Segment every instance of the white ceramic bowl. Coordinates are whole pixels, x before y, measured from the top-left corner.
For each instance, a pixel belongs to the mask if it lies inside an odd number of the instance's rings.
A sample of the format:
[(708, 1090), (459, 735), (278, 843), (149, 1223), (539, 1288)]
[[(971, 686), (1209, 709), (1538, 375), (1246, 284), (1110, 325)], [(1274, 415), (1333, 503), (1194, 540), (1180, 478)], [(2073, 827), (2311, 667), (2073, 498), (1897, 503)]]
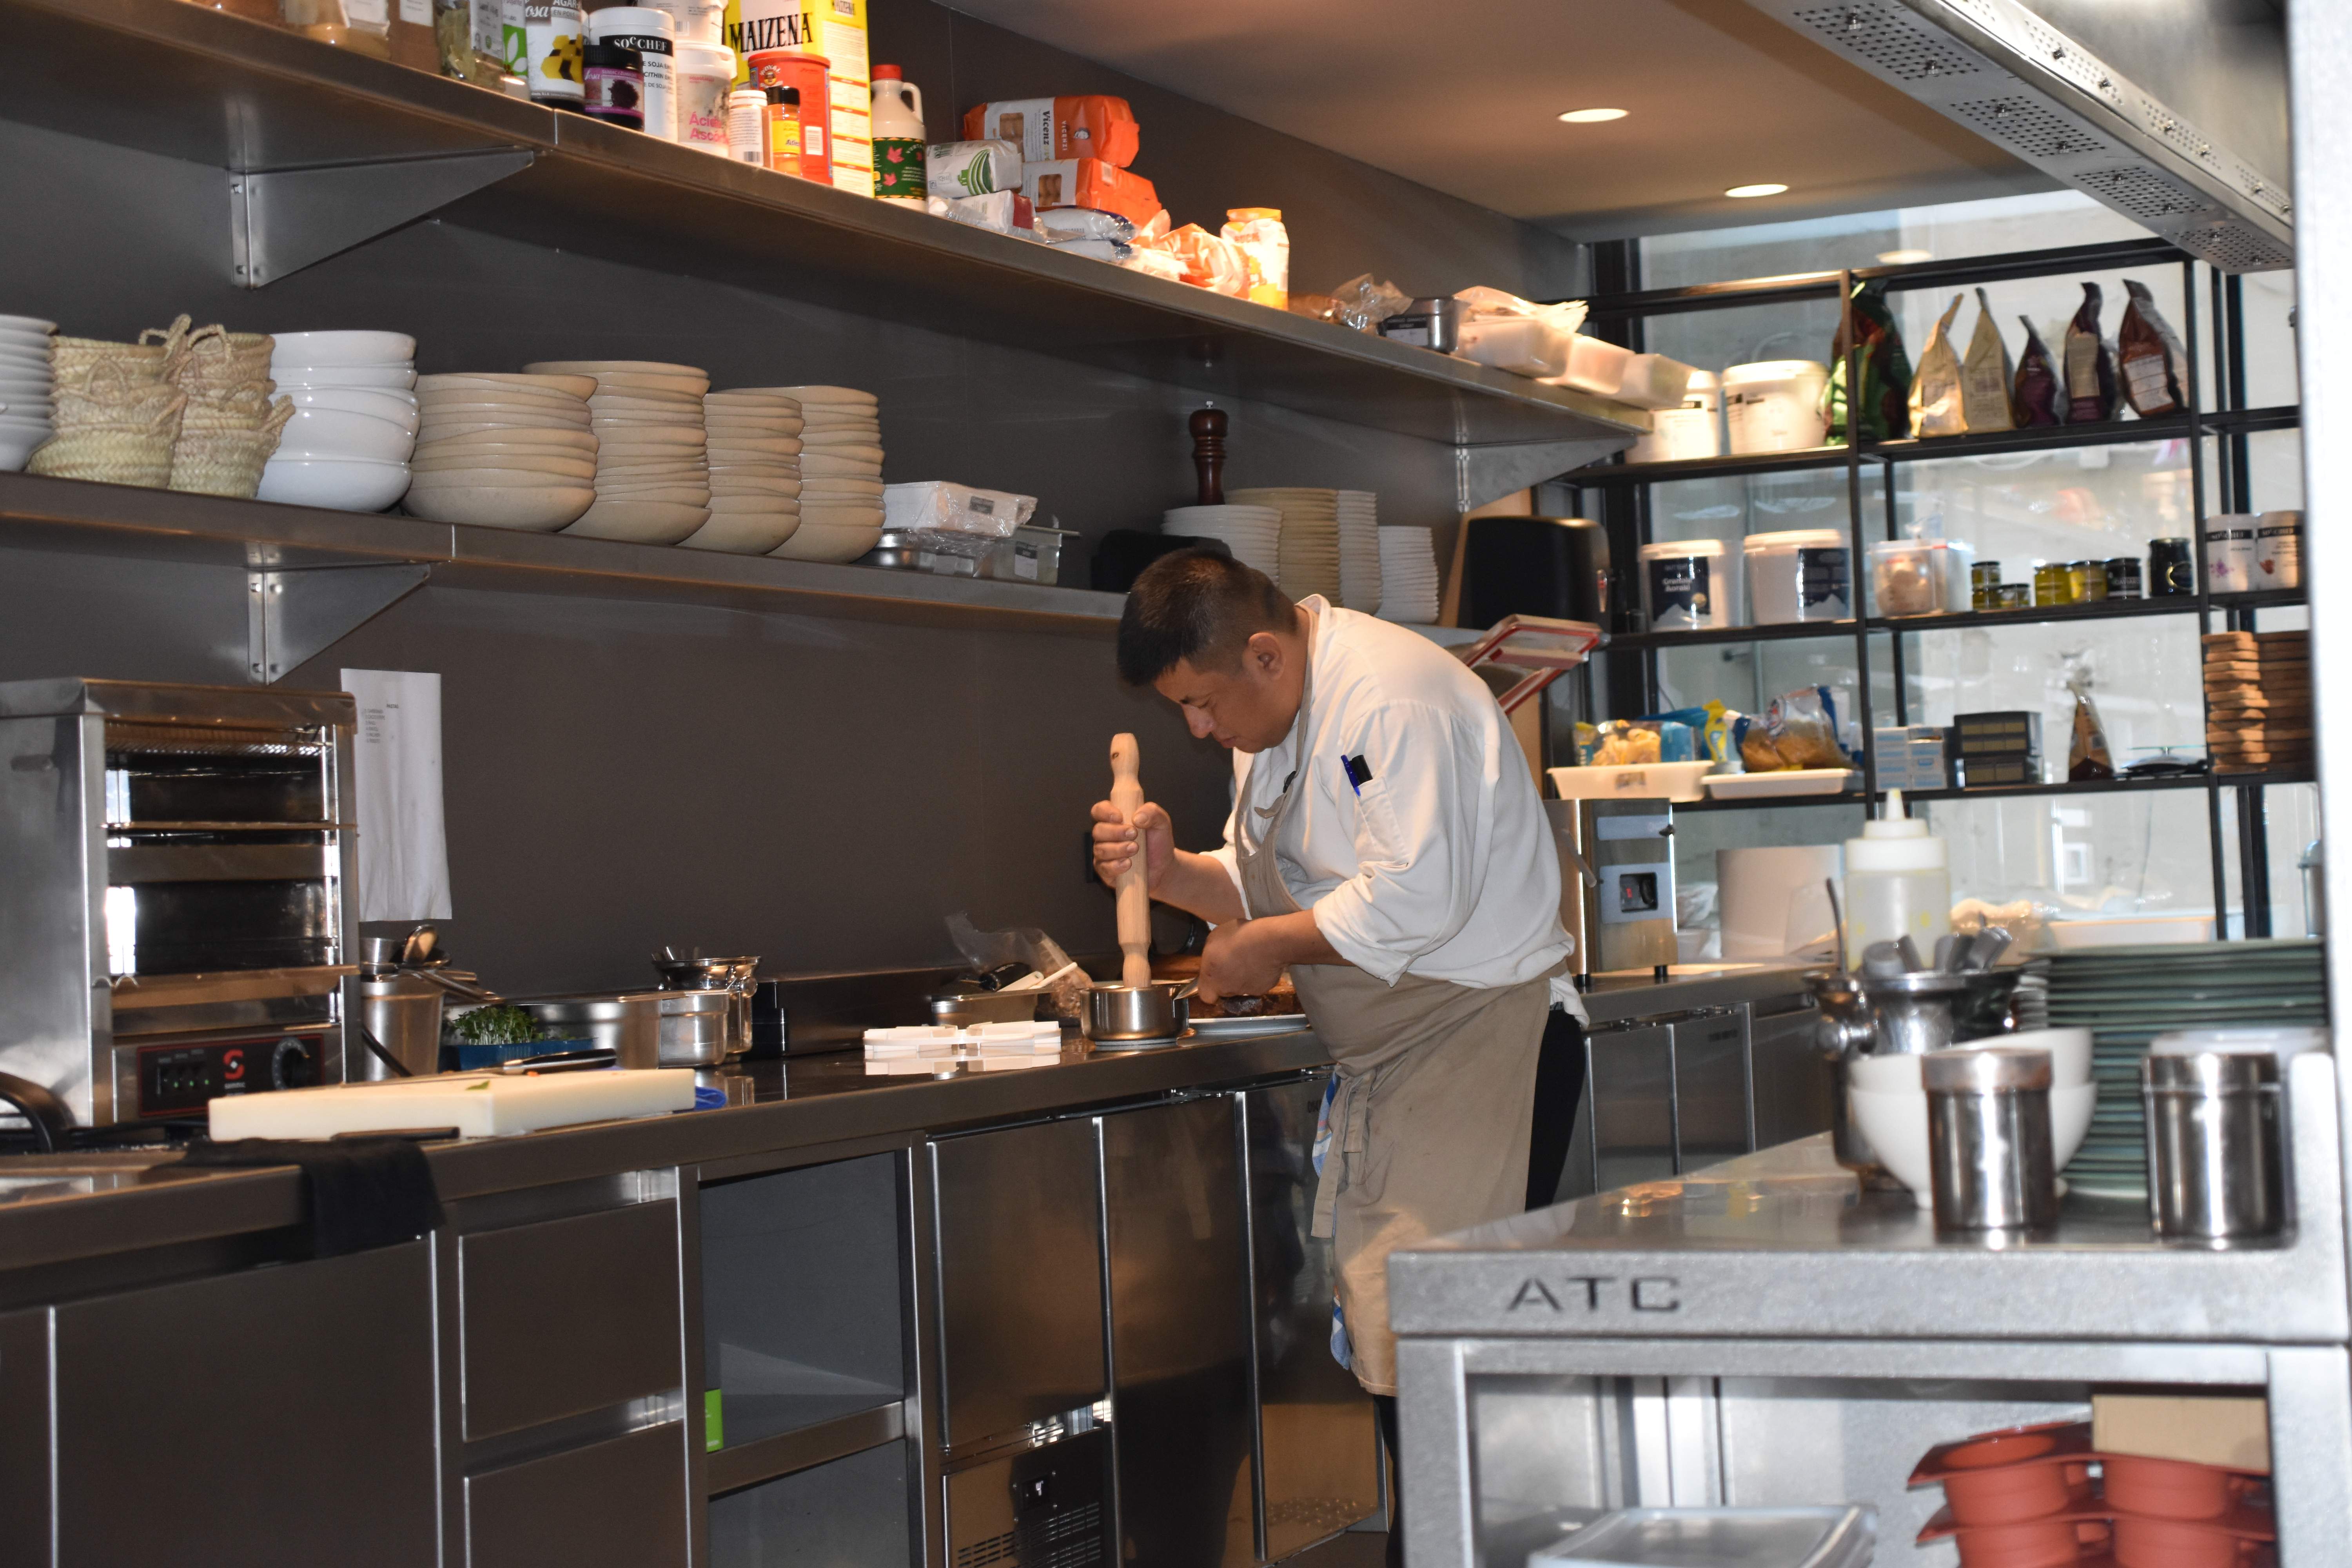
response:
[(405, 464), (367, 460), (273, 458), (265, 467), (257, 494), (260, 500), (356, 511), (380, 511), (400, 498), (411, 480)]
[(275, 455), (327, 458), (356, 458), (396, 463), (408, 461), (415, 443), (414, 427), (363, 414), (299, 405), (284, 428)]
[(606, 499), (600, 495), (597, 503), (566, 530), (568, 536), (606, 539), (649, 544), (675, 544), (692, 535), (709, 521), (708, 507), (645, 500)]
[(0, 314), (0, 329), (43, 334), (54, 332), (58, 327), (56, 322), (26, 316)]
[(310, 366), (395, 364), (414, 361), (417, 341), (407, 334), (377, 331), (346, 330), (274, 334), (273, 362)]
[(542, 428), (512, 428), (500, 426), (462, 434), (437, 435), (423, 442), (420, 447), (444, 453), (509, 446), (566, 450), (593, 458), (599, 446), (593, 434), (568, 429)]
[(770, 553), (782, 558), (836, 563), (849, 563), (874, 548), (882, 531), (879, 522), (871, 526), (834, 524), (810, 519), (803, 512), (803, 521), (791, 538)]
[(543, 532), (557, 531), (576, 519), (594, 502), (594, 491), (583, 487), (554, 487), (537, 489), (485, 487), (473, 489), (454, 488), (411, 494), (404, 505), (409, 514), (435, 521)]
[(364, 387), (409, 389), (415, 386), (418, 375), (412, 366), (372, 364), (316, 366), (289, 364), (273, 361), (269, 376), (283, 390), (297, 386), (320, 387)]
[(22, 470), (33, 451), (48, 439), (52, 432), (46, 428), (37, 431), (19, 429), (0, 423), (0, 471), (13, 472)]
[(556, 459), (541, 460), (552, 466), (523, 466), (525, 460), (518, 459), (513, 466), (475, 466), (413, 470), (413, 488), (416, 490), (462, 489), (505, 488), (547, 489), (593, 485), (594, 472), (590, 465)]
[(789, 541), (799, 525), (796, 514), (722, 515), (714, 511), (709, 523), (680, 543), (682, 548), (745, 554), (767, 554)]
[[(2085, 1028), (2024, 1031), (1972, 1041), (1952, 1048), (1963, 1050), (1981, 1047), (2011, 1047), (2048, 1050), (2053, 1058), (2053, 1088), (2071, 1088), (2090, 1084), (2093, 1056), (2092, 1032)], [(1849, 1082), (1857, 1089), (1871, 1092), (1923, 1092), (1921, 1055), (1872, 1055), (1852, 1058), (1846, 1063)]]
[(300, 408), (333, 410), (391, 421), (414, 433), (422, 417), (414, 393), (397, 389), (328, 387), (281, 387), (278, 392)]
[[(1930, 1206), (1932, 1199), (1927, 1096), (1924, 1089), (1911, 1092), (1874, 1092), (1849, 1089), (1850, 1116), (1883, 1164), (1913, 1192), (1920, 1206)], [(2087, 1135), (2096, 1100), (2096, 1086), (2087, 1084), (2050, 1090), (2053, 1162), (2062, 1170), (2079, 1149)]]

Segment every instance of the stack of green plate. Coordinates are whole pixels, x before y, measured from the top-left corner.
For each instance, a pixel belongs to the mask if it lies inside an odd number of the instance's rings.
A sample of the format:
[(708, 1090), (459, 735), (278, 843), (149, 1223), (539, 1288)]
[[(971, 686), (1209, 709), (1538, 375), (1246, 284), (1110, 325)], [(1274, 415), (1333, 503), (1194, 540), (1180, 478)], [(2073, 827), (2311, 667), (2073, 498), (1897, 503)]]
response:
[(2053, 1027), (2089, 1027), (2094, 1033), (2094, 1076), (2099, 1090), (2091, 1131), (2064, 1173), (2071, 1188), (2091, 1193), (2133, 1198), (2146, 1194), (2147, 1157), (2139, 1082), (2140, 1061), (2154, 1036), (2178, 1030), (2220, 1026), (2324, 1025), (2327, 1017), (2320, 942), (2297, 939), (2092, 949), (2061, 952), (2036, 962), (2048, 976), (2048, 1024)]

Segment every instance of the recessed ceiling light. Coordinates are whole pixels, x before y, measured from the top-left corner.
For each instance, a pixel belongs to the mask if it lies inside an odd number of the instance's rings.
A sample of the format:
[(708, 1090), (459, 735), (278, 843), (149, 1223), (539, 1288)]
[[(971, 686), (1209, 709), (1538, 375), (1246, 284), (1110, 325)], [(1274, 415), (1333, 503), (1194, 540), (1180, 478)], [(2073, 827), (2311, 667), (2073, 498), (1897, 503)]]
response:
[(1592, 108), (1566, 111), (1558, 116), (1559, 120), (1566, 123), (1581, 124), (1605, 122), (1625, 118), (1629, 111), (1614, 108)]
[(1930, 250), (1916, 248), (1903, 248), (1877, 254), (1876, 260), (1882, 264), (1893, 266), (1919, 264), (1934, 260), (1934, 255)]
[(1727, 197), (1743, 199), (1776, 195), (1786, 192), (1790, 188), (1785, 184), (1774, 183), (1759, 183), (1733, 186), (1724, 193)]

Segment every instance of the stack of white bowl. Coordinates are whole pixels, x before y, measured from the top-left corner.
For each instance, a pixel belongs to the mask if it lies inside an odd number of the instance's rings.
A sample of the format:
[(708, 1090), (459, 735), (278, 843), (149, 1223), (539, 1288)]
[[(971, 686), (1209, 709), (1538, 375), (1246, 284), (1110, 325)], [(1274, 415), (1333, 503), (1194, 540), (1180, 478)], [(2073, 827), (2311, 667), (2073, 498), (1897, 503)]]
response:
[(1224, 542), (1232, 557), (1270, 577), (1278, 577), (1282, 513), (1273, 507), (1230, 504), (1171, 508), (1163, 513), (1162, 533), (1175, 536), (1211, 539)]
[(881, 536), (884, 514), (878, 400), (873, 394), (844, 386), (812, 385), (768, 389), (799, 401), (803, 417), (800, 527), (772, 553), (787, 558), (848, 563), (869, 552)]
[(704, 404), (709, 451), (711, 516), (699, 531), (682, 542), (685, 547), (749, 554), (768, 554), (789, 541), (801, 524), (803, 409), (797, 398), (778, 389), (740, 389), (707, 394)]
[(1277, 583), (1293, 601), (1318, 594), (1333, 604), (1341, 604), (1343, 592), (1337, 492), (1330, 489), (1286, 488), (1230, 490), (1227, 499), (1238, 504), (1272, 507), (1278, 510), (1282, 519)]
[(677, 544), (694, 535), (709, 521), (711, 501), (702, 399), (709, 388), (709, 375), (699, 368), (654, 361), (540, 362), (525, 367), (530, 373), (592, 377), (595, 384), (589, 400), (593, 428), (598, 441), (595, 503), (565, 531), (567, 534), (651, 544)]
[(1379, 541), (1376, 493), (1344, 489), (1333, 492), (1337, 513), (1340, 553), (1341, 603), (1345, 607), (1377, 616), (1382, 600), (1383, 576)]
[(331, 331), (275, 334), (268, 374), (278, 393), (296, 408), (261, 476), (257, 494), (262, 500), (361, 511), (380, 511), (400, 499), (411, 479), (408, 468), (418, 424), (414, 361), (415, 340), (406, 334), (373, 331)]
[(0, 471), (22, 470), (32, 452), (53, 435), (53, 380), (50, 341), (57, 324), (22, 316), (0, 315)]
[[(1844, 1065), (1850, 1116), (1885, 1167), (1913, 1192), (1919, 1207), (1930, 1207), (1932, 1181), (1927, 1096), (1922, 1074), (1923, 1055), (1883, 1055), (1848, 1058)], [(2098, 1090), (2093, 1078), (2094, 1032), (2086, 1027), (2021, 1031), (1954, 1047), (1954, 1050), (2004, 1047), (2045, 1051), (2051, 1056), (2053, 1074), (2048, 1098), (2054, 1167), (2063, 1168), (2080, 1149), (2089, 1131)]]
[(598, 437), (591, 431), (588, 398), (597, 384), (587, 376), (481, 373), (425, 375), (416, 384), (423, 419), (404, 510), (435, 521), (549, 532), (562, 529), (581, 516), (595, 501)]
[(1379, 616), (1399, 623), (1433, 625), (1440, 611), (1440, 575), (1435, 561), (1433, 535), (1427, 527), (1394, 524), (1377, 529), (1383, 587)]

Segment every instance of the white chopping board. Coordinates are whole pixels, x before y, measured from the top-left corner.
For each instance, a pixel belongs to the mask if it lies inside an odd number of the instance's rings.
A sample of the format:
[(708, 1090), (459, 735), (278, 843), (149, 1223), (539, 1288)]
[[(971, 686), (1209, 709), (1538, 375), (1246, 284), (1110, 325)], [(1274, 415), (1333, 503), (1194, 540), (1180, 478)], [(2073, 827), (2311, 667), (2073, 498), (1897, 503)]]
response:
[(306, 1139), (366, 1131), (455, 1127), (462, 1137), (482, 1137), (688, 1110), (695, 1104), (695, 1075), (690, 1069), (604, 1069), (538, 1075), (452, 1074), (374, 1083), (320, 1087), (216, 1098), (208, 1103), (209, 1131), (215, 1140), (247, 1138)]

